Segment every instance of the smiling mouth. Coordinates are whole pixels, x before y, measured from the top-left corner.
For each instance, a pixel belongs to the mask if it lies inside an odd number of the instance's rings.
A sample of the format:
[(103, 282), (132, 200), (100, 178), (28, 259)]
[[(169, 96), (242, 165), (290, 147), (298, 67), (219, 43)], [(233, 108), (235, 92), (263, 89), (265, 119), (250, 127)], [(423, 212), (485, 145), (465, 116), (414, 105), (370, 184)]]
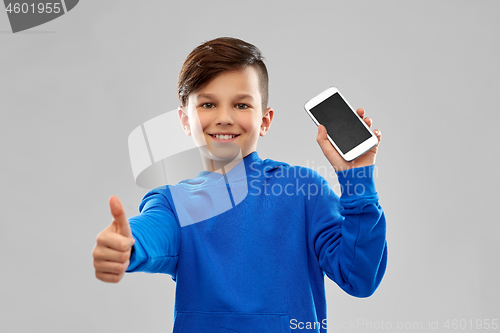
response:
[(230, 141), (234, 139), (239, 136), (239, 134), (235, 135), (218, 135), (208, 134), (217, 141)]

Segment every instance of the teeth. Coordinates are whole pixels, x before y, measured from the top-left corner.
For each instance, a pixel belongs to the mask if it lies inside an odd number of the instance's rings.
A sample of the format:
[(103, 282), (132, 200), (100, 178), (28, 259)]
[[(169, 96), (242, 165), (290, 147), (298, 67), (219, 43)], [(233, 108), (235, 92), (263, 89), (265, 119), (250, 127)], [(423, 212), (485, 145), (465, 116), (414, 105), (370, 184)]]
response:
[(237, 135), (213, 135), (217, 138), (225, 140), (235, 137)]

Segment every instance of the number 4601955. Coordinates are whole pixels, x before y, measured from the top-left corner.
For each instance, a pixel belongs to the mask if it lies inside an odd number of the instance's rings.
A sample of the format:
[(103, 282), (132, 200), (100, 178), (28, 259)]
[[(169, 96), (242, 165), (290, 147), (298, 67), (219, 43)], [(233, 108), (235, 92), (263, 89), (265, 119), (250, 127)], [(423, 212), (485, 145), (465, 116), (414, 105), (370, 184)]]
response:
[(444, 324), (444, 328), (449, 329), (474, 329), (479, 330), (481, 329), (488, 330), (490, 329), (495, 330), (499, 328), (498, 319), (475, 319), (477, 320), (469, 319), (470, 320), (462, 319), (448, 319)]
[(38, 14), (47, 13), (47, 14), (54, 13), (60, 13), (61, 11), (60, 3), (39, 3), (35, 6), (34, 2), (30, 4), (26, 3), (9, 3), (6, 8), (6, 12), (11, 13), (25, 13), (23, 14), (30, 13), (40, 13)]

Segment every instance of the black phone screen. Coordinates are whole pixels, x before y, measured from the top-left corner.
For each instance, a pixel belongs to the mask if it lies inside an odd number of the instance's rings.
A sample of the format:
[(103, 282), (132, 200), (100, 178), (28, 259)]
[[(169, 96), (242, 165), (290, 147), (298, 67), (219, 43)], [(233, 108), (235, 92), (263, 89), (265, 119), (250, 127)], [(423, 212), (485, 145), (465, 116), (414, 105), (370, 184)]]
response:
[(360, 118), (355, 114), (353, 112), (341, 96), (337, 92), (310, 110), (311, 114), (315, 117), (320, 124), (324, 125), (330, 138), (334, 141), (343, 154), (345, 154), (369, 138), (370, 138), (371, 134), (363, 125), (360, 121)]

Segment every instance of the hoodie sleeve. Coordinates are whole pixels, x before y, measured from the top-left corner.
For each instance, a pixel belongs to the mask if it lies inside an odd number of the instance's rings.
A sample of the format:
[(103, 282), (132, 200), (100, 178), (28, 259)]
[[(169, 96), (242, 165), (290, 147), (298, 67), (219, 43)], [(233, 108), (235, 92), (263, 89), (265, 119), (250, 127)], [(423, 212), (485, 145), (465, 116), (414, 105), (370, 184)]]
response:
[(319, 176), (319, 185), (322, 189), (322, 195), (319, 195), (314, 208), (311, 241), (320, 266), (329, 278), (338, 284), (344, 291), (353, 296), (360, 297), (367, 297), (372, 295), (379, 285), (385, 272), (387, 262), (386, 221), (384, 213), (378, 202), (378, 195), (376, 191), (373, 177), (374, 165), (370, 165), (336, 173), (341, 187), (341, 198), (334, 193), (329, 184), (323, 177)]
[(165, 195), (164, 190), (159, 190), (155, 189), (148, 192), (143, 198), (139, 207), (140, 215), (129, 218), (129, 221), (133, 236), (135, 240), (134, 249), (130, 259), (130, 263), (126, 272), (136, 272), (161, 273), (170, 274), (175, 282), (176, 274), (176, 267), (180, 243), (180, 229), (171, 206)]

